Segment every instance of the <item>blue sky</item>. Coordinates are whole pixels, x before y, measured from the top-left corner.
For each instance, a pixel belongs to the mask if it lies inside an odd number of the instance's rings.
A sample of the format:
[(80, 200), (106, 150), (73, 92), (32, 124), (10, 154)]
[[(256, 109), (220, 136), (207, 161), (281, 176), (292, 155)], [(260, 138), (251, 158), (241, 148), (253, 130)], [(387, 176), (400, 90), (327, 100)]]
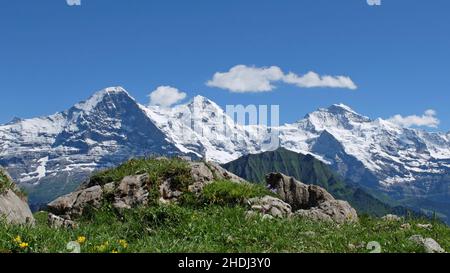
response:
[[(95, 91), (110, 86), (123, 86), (142, 103), (148, 103), (148, 94), (159, 86), (168, 85), (186, 92), (188, 98), (201, 93), (223, 106), (227, 104), (279, 104), (282, 122), (291, 122), (301, 118), (310, 111), (336, 103), (344, 103), (367, 116), (388, 118), (397, 114), (404, 116), (421, 115), (428, 109), (434, 109), (441, 122), (437, 130), (450, 131), (450, 31), (450, 2), (446, 0), (421, 1), (417, 0), (383, 0), (380, 7), (367, 6), (366, 0), (190, 0), (114, 0), (82, 0), (82, 6), (68, 6), (65, 0), (16, 0), (1, 2), (0, 13), (0, 124), (16, 116), (24, 118), (45, 115), (63, 110), (88, 97)], [(226, 72), (236, 65), (259, 68), (277, 65), (284, 73), (293, 72), (300, 76), (312, 70), (320, 75), (347, 76), (358, 86), (357, 90), (342, 88), (306, 88), (280, 81), (273, 82), (276, 89), (269, 92), (234, 92), (205, 85), (216, 72)]]

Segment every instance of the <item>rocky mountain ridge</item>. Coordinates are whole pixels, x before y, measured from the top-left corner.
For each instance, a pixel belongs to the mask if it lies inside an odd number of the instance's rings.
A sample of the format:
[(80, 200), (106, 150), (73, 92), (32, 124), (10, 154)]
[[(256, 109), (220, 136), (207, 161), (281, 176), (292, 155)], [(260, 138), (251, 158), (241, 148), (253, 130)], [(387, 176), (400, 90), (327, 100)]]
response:
[(338, 173), (351, 181), (384, 193), (429, 212), (439, 209), (444, 214), (450, 215), (445, 209), (450, 201), (450, 141), (448, 133), (433, 133), (415, 129), (403, 128), (383, 119), (374, 120), (359, 114), (346, 105), (338, 104), (311, 113), (295, 123), (274, 127), (238, 124), (220, 107), (209, 99), (198, 96), (188, 103), (169, 109), (139, 105), (122, 87), (112, 87), (98, 92), (86, 101), (78, 104), (68, 110), (46, 117), (22, 120), (17, 119), (0, 127), (0, 165), (6, 167), (15, 180), (29, 191), (31, 203), (44, 203), (73, 190), (94, 171), (115, 166), (132, 157), (155, 155), (174, 156), (178, 155), (224, 163), (234, 160), (244, 155), (263, 152), (273, 146), (267, 144), (275, 132), (280, 146), (295, 152), (312, 155), (328, 164)]

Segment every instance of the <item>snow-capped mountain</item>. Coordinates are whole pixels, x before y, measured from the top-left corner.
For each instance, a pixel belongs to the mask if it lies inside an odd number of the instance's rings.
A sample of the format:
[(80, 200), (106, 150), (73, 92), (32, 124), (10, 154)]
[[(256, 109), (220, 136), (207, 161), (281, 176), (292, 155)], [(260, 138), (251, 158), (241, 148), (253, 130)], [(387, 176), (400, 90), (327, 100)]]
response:
[(331, 163), (336, 163), (335, 157), (320, 149), (325, 143), (318, 146), (317, 141), (322, 140), (327, 134), (329, 138), (334, 138), (342, 147), (345, 153), (357, 159), (369, 170), (376, 175), (381, 184), (388, 186), (399, 183), (405, 183), (414, 182), (418, 176), (425, 174), (436, 174), (445, 175), (446, 162), (450, 157), (450, 144), (446, 135), (441, 133), (432, 133), (420, 130), (403, 128), (388, 121), (380, 119), (372, 120), (355, 112), (345, 105), (334, 105), (326, 109), (321, 109), (308, 115), (303, 119), (294, 124), (281, 127), (281, 136), (282, 146), (295, 151), (309, 151), (318, 154)]
[[(251, 153), (256, 153), (264, 150), (262, 141), (257, 137), (267, 138), (267, 128), (252, 126), (243, 126), (236, 123), (222, 108), (212, 101), (202, 96), (196, 96), (188, 103), (184, 105), (179, 105), (169, 109), (156, 106), (152, 106), (146, 109), (148, 117), (157, 125), (159, 129), (165, 133), (170, 141), (175, 144), (177, 148), (186, 153), (192, 153), (202, 158), (220, 163), (226, 163), (236, 159), (243, 155)], [(260, 129), (261, 134), (258, 133)]]
[(99, 91), (86, 101), (77, 104), (69, 110), (46, 117), (23, 120), (16, 120), (0, 127), (0, 165), (5, 166), (17, 182), (30, 191), (30, 202), (46, 202), (61, 194), (74, 189), (94, 170), (110, 167), (118, 164), (133, 156), (140, 156), (152, 154), (181, 154), (176, 147), (166, 140), (166, 136), (153, 124), (139, 104), (122, 88), (116, 87)]
[[(373, 189), (387, 193), (399, 201), (404, 200), (410, 205), (410, 199), (419, 200), (423, 207), (434, 211), (435, 207), (450, 207), (450, 144), (448, 134), (427, 132), (422, 130), (404, 128), (383, 119), (371, 119), (357, 113), (346, 105), (339, 104), (313, 112), (297, 122), (273, 128), (262, 126), (244, 126), (237, 124), (215, 103), (203, 97), (196, 97), (191, 103), (170, 109), (154, 107), (147, 109), (147, 114), (152, 120), (180, 150), (196, 154), (207, 159), (225, 163), (247, 154), (263, 152), (269, 150), (264, 144), (270, 139), (269, 132), (277, 131), (280, 146), (299, 153), (311, 154), (329, 164), (339, 173), (349, 180)], [(194, 124), (201, 125), (193, 130)], [(222, 130), (217, 129), (221, 125)], [(450, 213), (447, 208), (446, 213)]]
[[(279, 133), (280, 146), (296, 152), (305, 153), (310, 153), (330, 164), (337, 164), (333, 150), (342, 152), (358, 161), (371, 172), (376, 175), (382, 185), (387, 186), (399, 183), (414, 182), (416, 177), (425, 174), (434, 174), (443, 175), (446, 163), (450, 157), (450, 144), (448, 135), (441, 133), (432, 133), (420, 130), (403, 128), (388, 121), (380, 119), (373, 120), (357, 113), (346, 105), (340, 104), (324, 109), (320, 109), (307, 115), (304, 119), (292, 124), (288, 124), (275, 128)], [(268, 139), (268, 131), (266, 127), (244, 126), (237, 124), (218, 105), (204, 97), (197, 96), (190, 103), (169, 109), (157, 107), (146, 108), (149, 117), (168, 137), (181, 151), (194, 153), (201, 157), (221, 163), (226, 163), (248, 153), (255, 153), (266, 151), (258, 140)], [(336, 142), (339, 147), (327, 147), (326, 151), (321, 148), (332, 143)], [(197, 130), (193, 129), (195, 123), (200, 125)], [(224, 131), (233, 131), (228, 136)], [(217, 130), (221, 125), (226, 129)]]
[(236, 159), (244, 155), (272, 150), (280, 146), (299, 153), (310, 153), (328, 164), (347, 179), (375, 190), (381, 190), (400, 200), (413, 199), (416, 207), (433, 210), (437, 207), (450, 215), (450, 133), (432, 133), (420, 130), (403, 128), (388, 121), (380, 119), (373, 120), (357, 113), (347, 106), (341, 104), (318, 110), (307, 115), (296, 123), (273, 127), (255, 125), (245, 126), (237, 123), (217, 104), (199, 95), (186, 104), (176, 106), (170, 109), (156, 106), (147, 107), (139, 104), (122, 88), (116, 87), (99, 91), (86, 101), (78, 104), (66, 111), (45, 117), (24, 120), (16, 119), (0, 127), (0, 165), (5, 166), (17, 182), (31, 190), (31, 202), (44, 202), (73, 189), (93, 171), (116, 165), (131, 157), (155, 154), (160, 155), (185, 155), (225, 163)]

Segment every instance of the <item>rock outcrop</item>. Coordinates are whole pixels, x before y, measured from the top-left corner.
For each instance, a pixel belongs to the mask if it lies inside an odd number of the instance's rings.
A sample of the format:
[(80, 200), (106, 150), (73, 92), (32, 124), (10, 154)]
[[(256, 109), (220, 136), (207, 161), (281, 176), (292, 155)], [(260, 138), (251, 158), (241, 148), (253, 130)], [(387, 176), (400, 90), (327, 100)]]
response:
[(146, 173), (142, 175), (130, 176), (125, 177), (112, 192), (114, 193), (114, 199), (113, 206), (118, 209), (130, 209), (138, 206), (147, 204), (149, 200), (149, 196), (150, 190), (151, 185), (149, 177)]
[(60, 216), (55, 215), (51, 213), (49, 213), (48, 218), (48, 225), (53, 228), (65, 228), (67, 229), (72, 228), (76, 228), (77, 226), (77, 225), (74, 221), (66, 219)]
[(445, 251), (434, 239), (430, 238), (425, 238), (420, 235), (414, 235), (410, 237), (409, 240), (423, 247), (426, 253), (445, 253)]
[(313, 207), (309, 209), (295, 211), (296, 216), (305, 217), (313, 220), (324, 221), (331, 221), (342, 224), (348, 222), (358, 222), (358, 217), (356, 211), (350, 206), (348, 202), (340, 200), (334, 200), (330, 201), (321, 202), (317, 207)]
[(48, 204), (47, 207), (48, 211), (53, 214), (68, 220), (74, 218), (78, 217), (82, 215), (85, 209), (89, 207), (96, 208), (100, 207), (103, 196), (103, 190), (101, 186), (95, 186), (82, 190), (63, 196)]
[[(88, 182), (77, 191), (61, 197), (48, 204), (48, 211), (51, 213), (48, 220), (50, 225), (56, 227), (75, 227), (74, 220), (83, 215), (87, 208), (99, 209), (105, 201), (112, 203), (112, 206), (119, 210), (130, 209), (144, 205), (148, 205), (150, 201), (155, 202), (166, 203), (177, 202), (184, 193), (173, 185), (171, 177), (163, 179), (160, 184), (156, 185), (151, 180), (148, 174), (141, 174), (124, 177), (121, 181), (117, 181), (103, 185), (98, 185)], [(191, 182), (186, 191), (196, 194), (200, 194), (205, 186), (215, 180), (226, 179), (238, 183), (245, 181), (215, 164), (203, 162), (188, 162), (190, 170)], [(154, 200), (155, 196), (159, 196), (159, 200)]]
[(355, 209), (351, 207), (349, 203), (341, 200), (337, 200), (329, 193), (324, 189), (315, 185), (307, 185), (300, 182), (291, 177), (286, 176), (280, 173), (271, 173), (266, 176), (266, 181), (269, 187), (277, 193), (281, 199), (290, 205), (295, 215), (315, 220), (326, 221), (332, 221), (337, 223), (354, 222), (358, 221), (358, 217)]
[(2, 180), (0, 183), (10, 183), (9, 188), (4, 185), (2, 192), (0, 192), (0, 218), (4, 218), (7, 223), (16, 224), (27, 224), (34, 225), (35, 221), (32, 213), (28, 205), (26, 200), (20, 198), (16, 193), (18, 189), (16, 185), (12, 183), (12, 179), (7, 173), (6, 171), (0, 168), (0, 175), (2, 176)]
[(189, 187), (189, 191), (195, 193), (200, 193), (205, 185), (209, 184), (215, 180), (229, 180), (237, 183), (246, 182), (245, 180), (226, 170), (217, 164), (210, 162), (207, 163), (203, 162), (189, 162), (189, 163), (191, 169), (191, 173), (194, 183)]
[(8, 190), (5, 194), (0, 194), (0, 218), (4, 217), (8, 223), (15, 224), (29, 224), (34, 225), (35, 220), (31, 211), (26, 201), (19, 198), (12, 190)]
[(398, 222), (402, 221), (402, 218), (396, 215), (390, 214), (388, 214), (384, 216), (383, 215), (382, 220), (383, 220), (387, 222)]
[(266, 181), (268, 185), (271, 189), (275, 190), (282, 200), (290, 204), (294, 210), (307, 209), (314, 207), (323, 202), (328, 201), (334, 200), (333, 196), (324, 189), (318, 186), (312, 185), (307, 185), (300, 182), (291, 177), (286, 176), (280, 173), (271, 173), (266, 176)]
[(292, 216), (292, 210), (290, 205), (279, 199), (270, 196), (266, 196), (261, 198), (254, 198), (249, 200), (248, 203), (251, 209), (251, 210), (247, 212), (247, 217), (250, 217), (258, 215), (268, 218), (284, 218)]

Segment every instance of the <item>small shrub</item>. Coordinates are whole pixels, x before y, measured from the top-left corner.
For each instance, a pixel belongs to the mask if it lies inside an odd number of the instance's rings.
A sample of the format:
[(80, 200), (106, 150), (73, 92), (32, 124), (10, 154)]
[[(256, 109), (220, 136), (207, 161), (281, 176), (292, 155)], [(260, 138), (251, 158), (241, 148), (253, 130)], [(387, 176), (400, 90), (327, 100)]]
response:
[(13, 182), (9, 180), (9, 179), (5, 173), (4, 174), (2, 170), (0, 170), (0, 194), (3, 194), (7, 192), (8, 190), (13, 189)]
[(204, 187), (201, 198), (201, 202), (205, 204), (222, 205), (229, 206), (240, 205), (244, 204), (246, 200), (256, 197), (262, 197), (268, 195), (274, 195), (272, 192), (260, 185), (253, 184), (247, 183), (237, 183), (225, 180), (219, 180)]

